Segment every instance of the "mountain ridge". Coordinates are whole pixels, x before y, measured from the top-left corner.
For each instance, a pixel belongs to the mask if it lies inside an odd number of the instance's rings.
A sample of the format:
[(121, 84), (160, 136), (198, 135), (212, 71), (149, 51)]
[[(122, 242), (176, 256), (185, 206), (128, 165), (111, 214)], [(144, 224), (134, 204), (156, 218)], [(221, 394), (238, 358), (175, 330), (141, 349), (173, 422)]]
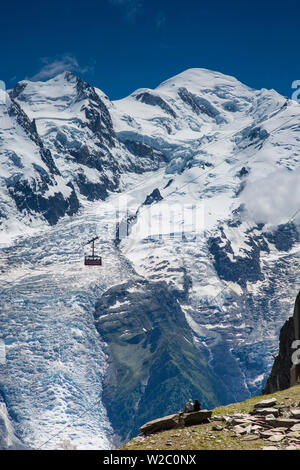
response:
[[(279, 330), (293, 303), (297, 289), (299, 265), (298, 169), (300, 156), (298, 123), (300, 106), (270, 90), (254, 90), (227, 76), (193, 69), (169, 80), (154, 89), (139, 89), (124, 99), (111, 102), (101, 91), (72, 74), (63, 74), (46, 82), (22, 82), (15, 87), (4, 105), (0, 130), (2, 166), (0, 199), (1, 217), (1, 306), (0, 330), (7, 353), (6, 369), (0, 370), (0, 388), (19, 437), (30, 446), (42, 446), (50, 430), (60, 433), (65, 425), (80, 448), (111, 447), (115, 441), (135, 432), (142, 419), (154, 417), (158, 411), (155, 400), (145, 411), (142, 401), (165, 382), (159, 371), (176, 369), (186, 393), (212, 397), (209, 406), (243, 400), (260, 392), (272, 366)], [(100, 237), (96, 250), (104, 258), (100, 272), (83, 266), (84, 244), (96, 234)], [(128, 416), (132, 401), (138, 404), (131, 421), (116, 412), (119, 394)], [(135, 374), (131, 361), (138, 349), (138, 363), (149, 360), (144, 369), (139, 366)], [(185, 364), (191, 366), (199, 378), (197, 387), (185, 371)], [(117, 385), (123, 382), (123, 372), (130, 377), (125, 394)], [(175, 375), (160, 393), (169, 394)], [(85, 411), (86, 423), (72, 422)], [(168, 334), (170, 329), (178, 339), (179, 349)], [(48, 448), (60, 446), (55, 438)], [(7, 113), (12, 102), (15, 115)], [(113, 302), (114, 295), (126, 300)], [(48, 419), (40, 420), (40, 409)], [(126, 340), (126, 323), (131, 332)], [(12, 183), (12, 197), (6, 189)], [(154, 321), (159, 339), (153, 334)], [(51, 390), (51, 401), (47, 395), (48, 386)], [(26, 392), (30, 381), (32, 394)], [(175, 310), (180, 322), (172, 317)], [(126, 351), (126, 361), (122, 357), (121, 351)]]

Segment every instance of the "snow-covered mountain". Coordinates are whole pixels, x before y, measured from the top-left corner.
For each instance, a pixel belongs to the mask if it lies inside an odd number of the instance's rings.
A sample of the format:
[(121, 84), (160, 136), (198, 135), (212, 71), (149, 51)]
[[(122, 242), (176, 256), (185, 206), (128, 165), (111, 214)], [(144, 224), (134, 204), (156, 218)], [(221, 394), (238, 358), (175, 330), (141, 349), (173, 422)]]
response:
[(161, 157), (158, 153), (153, 153), (150, 148), (138, 160), (131, 155), (116, 137), (111, 115), (109, 111), (111, 104), (107, 96), (71, 73), (64, 73), (47, 82), (21, 82), (14, 88), (10, 94), (20, 105), (35, 124), (44, 143), (51, 152), (61, 173), (66, 180), (71, 180), (81, 196), (85, 196), (89, 200), (103, 199), (108, 196), (108, 191), (116, 190), (119, 186), (120, 176), (124, 173), (131, 171), (138, 173), (152, 169), (157, 169), (160, 163)]
[[(299, 247), (299, 169), (300, 150), (299, 105), (271, 90), (255, 90), (224, 74), (201, 69), (191, 69), (168, 80), (154, 89), (139, 89), (127, 98), (113, 102), (102, 92), (70, 73), (62, 74), (46, 82), (23, 81), (17, 84), (1, 106), (1, 243), (1, 304), (0, 331), (6, 350), (6, 364), (0, 366), (0, 389), (18, 436), (28, 447), (60, 448), (65, 438), (80, 448), (109, 447), (135, 433), (140, 424), (163, 413), (176, 411), (190, 395), (197, 395), (206, 407), (246, 398), (260, 391), (272, 364), (272, 356), (276, 351), (280, 327), (290, 313), (297, 292)], [(99, 234), (103, 265), (100, 269), (84, 267), (82, 260), (85, 242), (94, 234)]]
[(9, 232), (13, 232), (19, 224), (30, 223), (32, 212), (42, 217), (51, 223), (56, 223), (58, 218), (67, 214), (71, 215), (77, 211), (79, 206), (78, 200), (72, 185), (63, 179), (48, 149), (44, 145), (38, 133), (35, 125), (24, 112), (18, 103), (6, 96), (1, 106), (1, 196), (0, 210), (2, 227)]

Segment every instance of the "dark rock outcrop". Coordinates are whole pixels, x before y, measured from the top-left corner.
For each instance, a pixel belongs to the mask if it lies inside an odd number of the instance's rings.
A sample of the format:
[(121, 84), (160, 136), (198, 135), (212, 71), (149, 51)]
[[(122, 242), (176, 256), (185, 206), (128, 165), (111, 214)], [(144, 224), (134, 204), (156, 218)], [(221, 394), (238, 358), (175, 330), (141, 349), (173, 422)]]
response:
[(73, 187), (71, 183), (66, 184), (71, 188), (70, 194), (66, 199), (60, 191), (56, 192), (53, 196), (49, 196), (45, 197), (41, 191), (42, 187), (40, 182), (35, 182), (30, 185), (26, 180), (21, 180), (12, 186), (8, 186), (9, 193), (14, 200), (19, 211), (21, 212), (26, 211), (31, 214), (35, 213), (44, 217), (51, 226), (57, 223), (60, 217), (62, 217), (66, 214), (71, 216), (77, 212), (79, 208), (79, 202)]
[[(41, 161), (41, 165), (34, 162), (31, 169), (28, 162), (23, 162), (21, 157), (16, 154), (12, 155), (11, 160), (18, 170), (15, 174), (5, 179), (5, 185), (18, 210), (24, 214), (43, 217), (51, 225), (57, 223), (58, 219), (66, 215), (73, 215), (79, 210), (79, 202), (74, 187), (71, 182), (66, 182), (60, 186), (55, 178), (62, 178), (60, 172), (55, 163), (51, 153), (44, 145), (37, 131), (35, 120), (31, 121), (27, 115), (12, 97), (7, 105), (7, 112), (14, 123), (15, 127), (19, 129), (20, 133), (24, 138), (24, 141), (30, 143), (40, 156)], [(30, 172), (30, 177), (26, 176), (25, 165), (29, 166)], [(15, 93), (12, 93), (13, 96), (25, 88), (20, 86)]]
[(191, 93), (186, 89), (186, 88), (182, 87), (178, 89), (178, 94), (183, 101), (190, 106), (190, 107), (197, 115), (204, 114), (211, 118), (215, 119), (219, 123), (227, 121), (220, 113), (209, 101), (202, 97), (197, 96)]
[(295, 243), (299, 241), (299, 235), (297, 230), (294, 224), (292, 222), (284, 224), (279, 225), (276, 230), (272, 233), (264, 233), (269, 242), (273, 243), (278, 251), (288, 251), (292, 248)]
[(140, 428), (141, 433), (146, 434), (150, 434), (165, 430), (166, 430), (178, 427), (178, 414), (174, 414), (172, 415), (164, 416), (164, 417), (153, 420), (146, 423), (142, 426)]
[(144, 201), (143, 205), (150, 205), (154, 203), (154, 202), (158, 202), (162, 200), (163, 198), (160, 193), (159, 189), (157, 188), (155, 188), (150, 195), (147, 196), (145, 201)]
[(267, 380), (265, 387), (262, 392), (264, 394), (270, 394), (276, 391), (286, 389), (300, 382), (300, 364), (293, 364), (292, 358), (295, 348), (293, 348), (293, 344), (295, 341), (300, 339), (300, 293), (298, 293), (295, 303), (293, 316), (288, 319), (283, 326), (280, 332), (280, 343), (279, 352), (275, 359), (270, 375)]
[[(157, 169), (161, 165), (161, 161), (162, 162), (168, 161), (167, 160), (162, 153), (156, 150), (149, 145), (142, 142), (126, 139), (123, 143), (130, 153), (140, 158), (145, 158), (149, 160), (157, 163)], [(137, 166), (136, 170), (138, 173), (142, 173), (142, 169)]]
[(176, 114), (175, 112), (168, 103), (159, 96), (145, 91), (146, 92), (142, 92), (135, 95), (135, 99), (149, 105), (154, 106), (158, 106), (173, 117), (176, 118)]
[(49, 172), (54, 175), (60, 175), (60, 172), (55, 164), (50, 151), (45, 147), (40, 137), (37, 132), (35, 120), (31, 121), (25, 113), (17, 102), (12, 99), (7, 111), (9, 116), (14, 119), (16, 122), (26, 134), (30, 140), (36, 144), (39, 149), (41, 159), (49, 169)]
[(188, 413), (187, 413), (183, 415), (184, 426), (190, 426), (194, 425), (201, 424), (208, 421), (211, 417), (212, 413), (212, 411), (208, 410), (202, 410), (194, 412)]
[(244, 250), (244, 256), (236, 256), (232, 248), (230, 240), (226, 236), (221, 226), (220, 231), (220, 236), (212, 237), (208, 238), (208, 247), (210, 252), (214, 258), (214, 266), (219, 277), (227, 281), (237, 282), (241, 287), (246, 287), (247, 281), (256, 283), (259, 280), (263, 280), (264, 278), (261, 268), (260, 255), (261, 251), (268, 251), (268, 247), (263, 237), (254, 235), (250, 233), (247, 243), (250, 249)]
[(196, 425), (201, 424), (207, 422), (212, 415), (212, 411), (208, 410), (201, 410), (196, 412), (184, 413), (179, 413), (167, 416), (150, 421), (146, 423), (142, 426), (140, 428), (141, 433), (146, 434), (150, 434), (165, 430), (187, 426)]

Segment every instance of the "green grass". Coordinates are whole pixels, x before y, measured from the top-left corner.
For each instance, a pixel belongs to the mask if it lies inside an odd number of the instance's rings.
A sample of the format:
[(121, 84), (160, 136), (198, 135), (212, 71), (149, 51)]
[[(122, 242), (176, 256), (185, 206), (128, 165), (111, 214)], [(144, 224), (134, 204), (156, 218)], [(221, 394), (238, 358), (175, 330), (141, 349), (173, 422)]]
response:
[(244, 436), (234, 438), (232, 430), (213, 431), (213, 426), (217, 424), (223, 426), (222, 422), (214, 421), (213, 417), (216, 416), (238, 413), (249, 412), (253, 409), (254, 404), (266, 398), (277, 397), (277, 402), (276, 406), (285, 405), (300, 405), (300, 384), (295, 387), (268, 395), (256, 396), (245, 401), (215, 408), (213, 411), (212, 418), (210, 423), (188, 427), (181, 429), (174, 429), (158, 433), (144, 438), (140, 441), (141, 437), (138, 436), (122, 446), (119, 450), (258, 450), (265, 446), (273, 444), (265, 440), (261, 439), (253, 441), (247, 441)]

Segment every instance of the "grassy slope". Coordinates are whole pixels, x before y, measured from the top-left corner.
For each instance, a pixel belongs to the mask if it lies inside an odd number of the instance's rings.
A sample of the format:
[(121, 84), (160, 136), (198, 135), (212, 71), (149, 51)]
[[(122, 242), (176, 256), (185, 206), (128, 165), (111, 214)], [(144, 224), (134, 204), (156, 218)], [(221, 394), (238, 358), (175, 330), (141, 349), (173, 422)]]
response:
[(212, 429), (214, 425), (222, 423), (213, 420), (213, 416), (225, 415), (240, 412), (248, 412), (252, 410), (255, 403), (263, 399), (273, 397), (277, 398), (277, 405), (291, 405), (294, 403), (300, 404), (300, 384), (288, 389), (268, 395), (254, 397), (243, 402), (232, 404), (214, 409), (212, 419), (210, 423), (188, 427), (183, 429), (175, 429), (161, 432), (150, 436), (139, 442), (139, 437), (123, 445), (119, 450), (258, 450), (267, 445), (273, 445), (265, 440), (260, 439), (253, 441), (248, 441), (244, 440), (244, 436), (238, 437), (232, 437), (232, 432), (227, 430), (215, 431)]

